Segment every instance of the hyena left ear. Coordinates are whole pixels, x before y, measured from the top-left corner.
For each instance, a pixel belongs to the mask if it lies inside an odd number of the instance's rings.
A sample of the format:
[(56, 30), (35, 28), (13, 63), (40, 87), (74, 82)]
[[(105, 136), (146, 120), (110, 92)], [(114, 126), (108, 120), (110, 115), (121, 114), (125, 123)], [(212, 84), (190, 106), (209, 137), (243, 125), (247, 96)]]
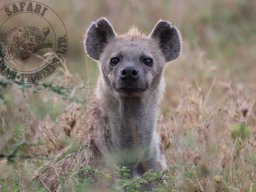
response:
[(96, 60), (99, 60), (101, 55), (104, 50), (105, 46), (112, 40), (116, 37), (115, 33), (113, 28), (109, 22), (106, 18), (101, 18), (91, 24), (86, 34), (85, 40), (84, 42), (85, 48), (87, 52), (90, 57)]
[(166, 61), (167, 62), (168, 62), (175, 59), (179, 56), (181, 49), (181, 38), (179, 32), (177, 28), (171, 24), (169, 22), (160, 20), (155, 26), (150, 35), (151, 38), (156, 40), (157, 41), (162, 52), (165, 57)]

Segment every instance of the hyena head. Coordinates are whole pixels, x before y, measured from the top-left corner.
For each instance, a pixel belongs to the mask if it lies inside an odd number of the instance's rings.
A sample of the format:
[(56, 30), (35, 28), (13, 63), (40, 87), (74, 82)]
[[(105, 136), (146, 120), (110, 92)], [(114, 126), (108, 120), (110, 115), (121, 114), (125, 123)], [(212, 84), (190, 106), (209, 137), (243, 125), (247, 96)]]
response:
[(140, 34), (135, 28), (131, 29), (126, 35), (117, 36), (114, 30), (106, 18), (102, 18), (92, 23), (87, 32), (85, 43), (86, 50), (89, 56), (100, 63), (102, 82), (107, 89), (118, 96), (132, 97), (133, 96), (140, 96), (148, 92), (149, 93), (156, 89), (159, 85), (162, 73), (165, 63), (175, 59), (178, 57), (181, 49), (181, 39), (178, 30), (168, 22), (164, 21), (159, 21), (155, 26), (151, 33), (147, 36)]

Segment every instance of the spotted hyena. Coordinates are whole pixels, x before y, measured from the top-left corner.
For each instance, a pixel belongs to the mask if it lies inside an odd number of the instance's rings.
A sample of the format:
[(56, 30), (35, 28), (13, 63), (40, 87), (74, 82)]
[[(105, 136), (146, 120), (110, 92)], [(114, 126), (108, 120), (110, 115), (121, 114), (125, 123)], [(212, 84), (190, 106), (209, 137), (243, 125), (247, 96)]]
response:
[(62, 170), (68, 170), (71, 166), (69, 162), (81, 166), (88, 165), (99, 166), (103, 159), (116, 165), (127, 167), (131, 173), (131, 177), (137, 177), (142, 175), (149, 170), (156, 171), (161, 171), (167, 168), (165, 158), (161, 146), (157, 129), (157, 122), (160, 102), (162, 98), (165, 86), (163, 72), (167, 62), (174, 60), (179, 56), (181, 48), (181, 38), (179, 32), (175, 26), (168, 22), (160, 20), (155, 26), (149, 35), (141, 34), (136, 28), (132, 28), (126, 35), (117, 35), (107, 19), (101, 18), (91, 24), (86, 34), (84, 43), (87, 54), (93, 59), (97, 61), (100, 69), (100, 73), (95, 93), (95, 97), (89, 106), (85, 126), (78, 131), (79, 137), (87, 147), (85, 152), (81, 152), (65, 161), (62, 165)]

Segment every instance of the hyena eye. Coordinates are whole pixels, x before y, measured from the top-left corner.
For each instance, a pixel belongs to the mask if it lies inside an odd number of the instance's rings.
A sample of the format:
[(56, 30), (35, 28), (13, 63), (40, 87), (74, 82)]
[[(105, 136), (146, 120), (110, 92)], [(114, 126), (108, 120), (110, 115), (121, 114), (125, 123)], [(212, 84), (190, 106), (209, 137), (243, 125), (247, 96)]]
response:
[(114, 66), (118, 64), (120, 60), (120, 58), (118, 57), (113, 57), (112, 59), (111, 57), (110, 64), (112, 66)]
[(151, 67), (152, 67), (153, 63), (153, 60), (150, 58), (143, 58), (143, 62), (146, 66)]

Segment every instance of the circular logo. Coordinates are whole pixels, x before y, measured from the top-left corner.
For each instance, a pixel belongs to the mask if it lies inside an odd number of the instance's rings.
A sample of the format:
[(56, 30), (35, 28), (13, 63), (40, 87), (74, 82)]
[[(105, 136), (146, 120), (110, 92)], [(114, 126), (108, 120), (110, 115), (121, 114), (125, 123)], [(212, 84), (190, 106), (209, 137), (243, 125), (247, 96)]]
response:
[(61, 67), (68, 48), (68, 38), (66, 29), (64, 23), (55, 11), (46, 5), (35, 1), (19, 1), (6, 5), (0, 9), (0, 75), (4, 76), (4, 77), (17, 83), (35, 83), (44, 80), (53, 74)]

